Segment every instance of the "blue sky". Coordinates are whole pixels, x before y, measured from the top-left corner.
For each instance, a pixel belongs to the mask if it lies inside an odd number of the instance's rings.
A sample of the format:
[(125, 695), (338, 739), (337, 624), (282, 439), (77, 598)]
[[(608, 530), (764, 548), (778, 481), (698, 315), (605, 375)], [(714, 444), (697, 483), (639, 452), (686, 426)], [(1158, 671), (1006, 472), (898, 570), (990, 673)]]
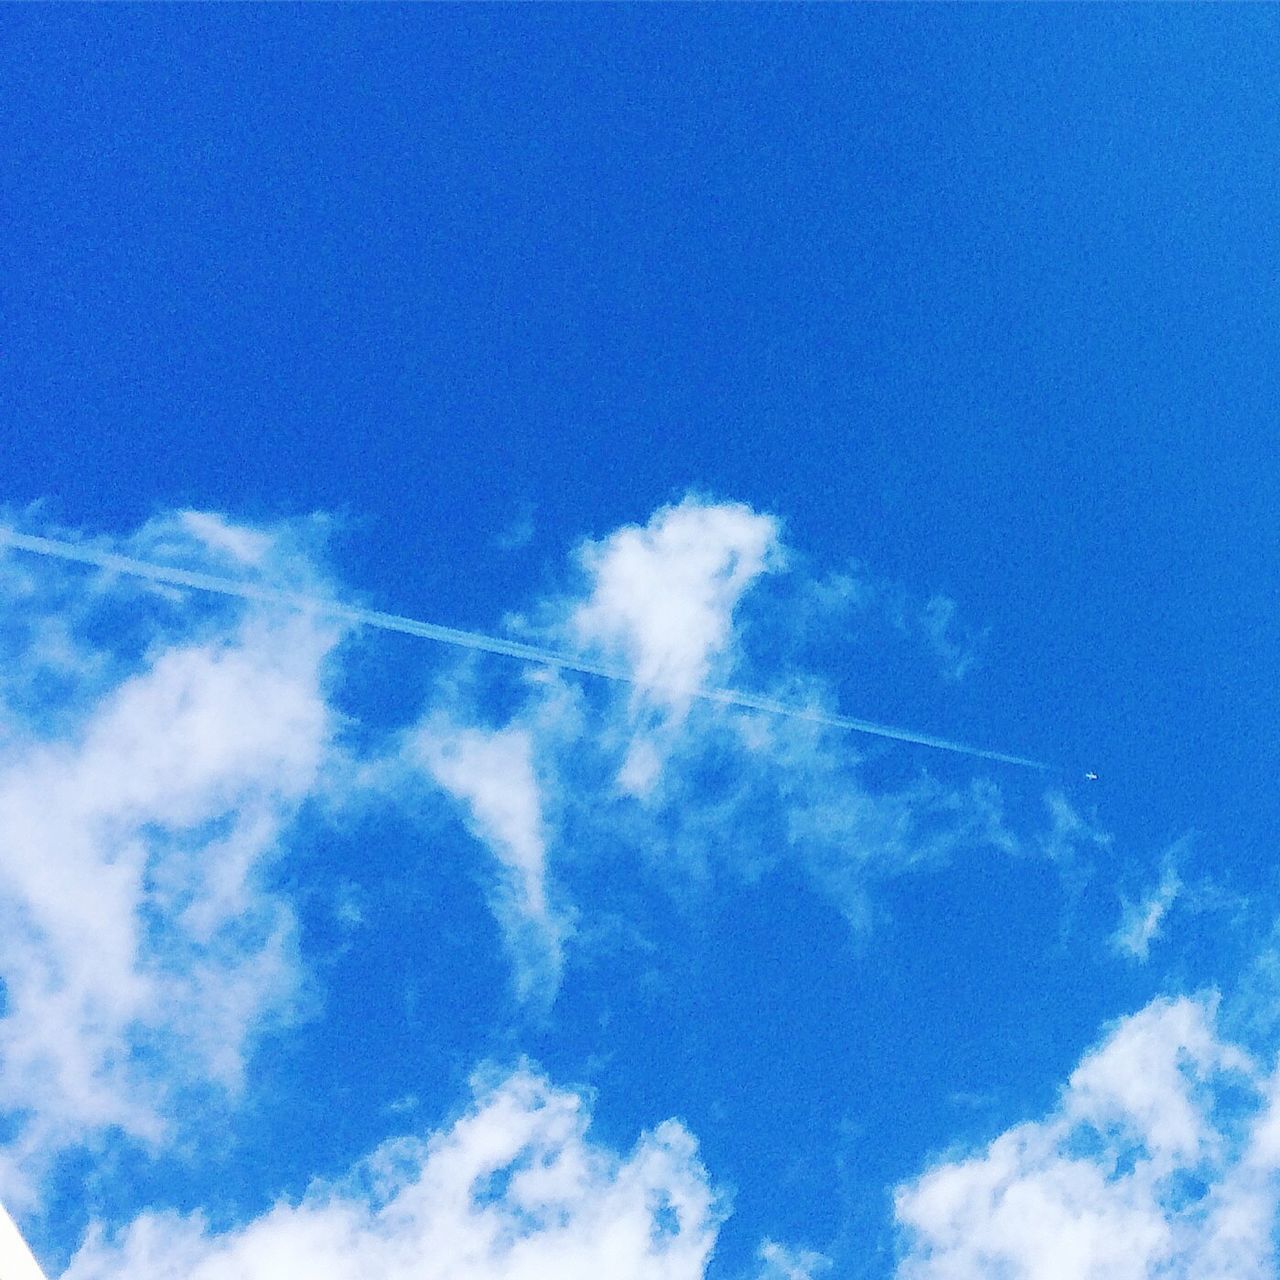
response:
[[(1278, 18), (1257, 7), (473, 7), (15, 9), (1, 39), (3, 526), (19, 533), (514, 640), (622, 670), (619, 683), (359, 626), (328, 613), (183, 589), (7, 547), (0, 554), (0, 1195), (52, 1277), (727, 1280), (1272, 1276), (1280, 1122), (1276, 741), (1277, 278)], [(1046, 761), (1041, 772), (706, 702), (688, 694), (714, 685)]]

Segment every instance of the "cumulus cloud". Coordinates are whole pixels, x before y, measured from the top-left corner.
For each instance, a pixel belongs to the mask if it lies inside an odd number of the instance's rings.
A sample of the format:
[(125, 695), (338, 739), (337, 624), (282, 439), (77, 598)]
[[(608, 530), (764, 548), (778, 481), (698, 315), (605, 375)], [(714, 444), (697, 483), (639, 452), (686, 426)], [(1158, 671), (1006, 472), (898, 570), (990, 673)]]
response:
[[(303, 801), (316, 789), (335, 728), (326, 693), (327, 663), (339, 632), (299, 615), (269, 616), (253, 609), (188, 610), (185, 623), (157, 613), (167, 599), (129, 586), (130, 654), (87, 655), (35, 714), (24, 714), (16, 683), (4, 680), (5, 732), (0, 748), (0, 970), (4, 999), (0, 1027), (0, 1107), (9, 1115), (12, 1135), (0, 1159), (0, 1192), (22, 1202), (40, 1171), (59, 1151), (116, 1132), (152, 1145), (167, 1137), (176, 1097), (189, 1088), (234, 1093), (241, 1084), (247, 1054), (265, 1019), (287, 1007), (298, 982), (292, 912), (263, 886), (262, 873)], [(140, 536), (180, 542), (187, 555), (268, 556), (268, 534), (234, 528), (215, 517), (186, 516), (153, 523)], [(60, 604), (34, 587), (23, 597), (24, 623), (6, 642), (17, 652), (35, 635), (28, 619)], [(100, 581), (85, 595), (118, 600), (118, 592)], [(80, 642), (75, 611), (64, 634), (70, 647)]]
[(676, 732), (690, 709), (691, 691), (707, 685), (714, 670), (732, 665), (734, 612), (747, 589), (764, 573), (780, 567), (783, 558), (776, 521), (741, 504), (715, 504), (688, 497), (678, 505), (658, 509), (644, 527), (625, 526), (600, 542), (584, 542), (577, 555), (590, 580), (590, 592), (570, 613), (566, 626), (576, 644), (625, 662), (639, 688), (632, 693), (632, 740), (615, 778), (623, 794), (644, 798), (653, 795)]
[(429, 1137), (387, 1141), (343, 1181), (318, 1183), (297, 1203), (282, 1202), (255, 1221), (225, 1232), (214, 1232), (200, 1215), (146, 1213), (114, 1235), (95, 1226), (61, 1280), (276, 1280), (285, 1275), (313, 1280), (536, 1280), (702, 1280), (725, 1209), (697, 1156), (695, 1141), (677, 1121), (667, 1121), (642, 1136), (629, 1154), (620, 1155), (590, 1139), (588, 1102), (525, 1068), (498, 1083), (479, 1084), (472, 1106), (453, 1124)]
[(897, 1274), (903, 1280), (982, 1280), (995, 1274), (1013, 1280), (1144, 1280), (1156, 1274), (1173, 1280), (1249, 1280), (1274, 1275), (1273, 1243), (1280, 1164), (1280, 1088), (1247, 1053), (1218, 1035), (1213, 999), (1161, 999), (1121, 1022), (1072, 1074), (1056, 1111), (1043, 1120), (1017, 1125), (974, 1156), (946, 1161), (896, 1192), (896, 1209), (905, 1244)]
[(733, 613), (745, 591), (763, 573), (780, 565), (782, 558), (776, 521), (741, 504), (708, 504), (690, 497), (678, 505), (660, 508), (644, 527), (626, 525), (601, 541), (584, 543), (577, 554), (590, 582), (590, 594), (572, 610), (566, 627), (579, 645), (625, 661), (635, 679), (657, 703), (679, 714), (689, 706), (689, 692), (707, 683), (714, 665), (731, 648)]

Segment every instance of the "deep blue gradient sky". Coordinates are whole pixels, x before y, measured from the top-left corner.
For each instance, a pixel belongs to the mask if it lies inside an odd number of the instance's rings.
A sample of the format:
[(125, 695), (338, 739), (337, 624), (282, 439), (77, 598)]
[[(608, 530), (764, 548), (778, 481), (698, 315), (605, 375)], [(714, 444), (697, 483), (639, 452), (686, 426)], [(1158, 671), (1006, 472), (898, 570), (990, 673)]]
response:
[[(741, 763), (723, 746), (687, 752), (686, 804), (625, 832), (562, 803), (551, 864), (577, 913), (562, 982), (550, 1008), (518, 1002), (465, 815), (442, 802), (305, 801), (269, 880), (296, 912), (309, 1011), (258, 1045), (216, 1166), (120, 1145), (71, 1156), (26, 1220), (56, 1275), (94, 1215), (117, 1227), (147, 1207), (207, 1208), (215, 1227), (233, 1227), (408, 1128), (425, 1134), (459, 1112), (476, 1063), (527, 1057), (561, 1086), (592, 1085), (598, 1140), (619, 1151), (669, 1115), (687, 1124), (713, 1182), (736, 1191), (708, 1276), (744, 1277), (762, 1237), (830, 1253), (839, 1277), (889, 1277), (896, 1264), (891, 1191), (943, 1153), (1043, 1115), (1104, 1025), (1155, 998), (1217, 989), (1242, 1028), (1270, 1017), (1236, 997), (1276, 917), (1277, 572), (1280, 202), (1280, 14), (1261, 7), (915, 7), (853, 6), (14, 8), (0, 33), (0, 473), (10, 523), (124, 540), (151, 518), (190, 508), (263, 528), (321, 511), (332, 518), (324, 570), (342, 595), (419, 618), (494, 633), (584, 591), (574, 549), (692, 496), (777, 517), (790, 568), (752, 588), (732, 680), (763, 690), (795, 670), (820, 676), (839, 710), (1050, 761), (1045, 778), (887, 743), (845, 741), (862, 789), (997, 787), (1016, 854), (971, 839), (882, 873), (791, 859), (776, 781), (741, 802), (719, 839), (742, 851), (739, 871), (657, 870), (717, 825), (687, 816), (734, 793)], [(332, 695), (357, 755), (417, 721), (444, 682), (491, 729), (527, 705), (518, 674), (487, 658), (455, 676), (455, 656), (402, 636), (348, 639)], [(1141, 965), (1109, 945), (1127, 901), (1151, 892), (1176, 841), (1184, 909)], [(1040, 855), (1050, 791), (1078, 817), (1083, 852)], [(806, 588), (837, 573), (864, 584), (858, 607), (805, 613)], [(956, 679), (921, 619), (941, 596), (968, 661)], [(575, 763), (569, 790), (610, 786), (605, 764)], [(585, 715), (622, 714), (588, 681)], [(192, 627), (212, 625), (227, 607), (194, 601)], [(359, 926), (334, 913), (345, 894), (361, 903)]]

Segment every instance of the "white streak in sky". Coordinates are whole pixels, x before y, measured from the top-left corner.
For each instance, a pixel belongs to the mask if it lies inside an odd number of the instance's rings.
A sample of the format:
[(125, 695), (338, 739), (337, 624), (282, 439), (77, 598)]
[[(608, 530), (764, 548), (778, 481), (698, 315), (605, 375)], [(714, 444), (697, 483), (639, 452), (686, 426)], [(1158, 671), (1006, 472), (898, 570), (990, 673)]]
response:
[[(68, 542), (0, 529), (0, 544), (43, 556), (81, 563), (163, 584), (189, 588), (340, 619), (356, 624), (424, 638), (465, 649), (490, 653), (634, 685), (642, 685), (627, 670), (537, 646), (426, 622), (218, 576), (149, 562)], [(789, 704), (738, 690), (713, 688), (674, 689), (663, 685), (664, 690), (722, 705), (752, 710), (786, 718), (1038, 770), (1047, 769), (1044, 763), (1007, 753), (979, 748), (932, 735)]]

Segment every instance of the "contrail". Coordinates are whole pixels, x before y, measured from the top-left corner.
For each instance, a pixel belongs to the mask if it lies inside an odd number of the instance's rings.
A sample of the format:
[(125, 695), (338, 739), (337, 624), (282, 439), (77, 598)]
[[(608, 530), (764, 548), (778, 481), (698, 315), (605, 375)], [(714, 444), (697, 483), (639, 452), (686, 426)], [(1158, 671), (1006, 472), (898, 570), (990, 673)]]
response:
[[(0, 528), (0, 544), (46, 557), (76, 562), (158, 583), (194, 589), (340, 619), (356, 624), (415, 636), (469, 650), (485, 652), (634, 685), (641, 683), (626, 670), (542, 647), (422, 621), (196, 571), (185, 570), (57, 540)], [(768, 714), (1042, 771), (1048, 768), (1044, 763), (1008, 753), (980, 748), (933, 735), (812, 709), (737, 690), (725, 688), (686, 688), (662, 685), (661, 689), (712, 703), (758, 711)]]

